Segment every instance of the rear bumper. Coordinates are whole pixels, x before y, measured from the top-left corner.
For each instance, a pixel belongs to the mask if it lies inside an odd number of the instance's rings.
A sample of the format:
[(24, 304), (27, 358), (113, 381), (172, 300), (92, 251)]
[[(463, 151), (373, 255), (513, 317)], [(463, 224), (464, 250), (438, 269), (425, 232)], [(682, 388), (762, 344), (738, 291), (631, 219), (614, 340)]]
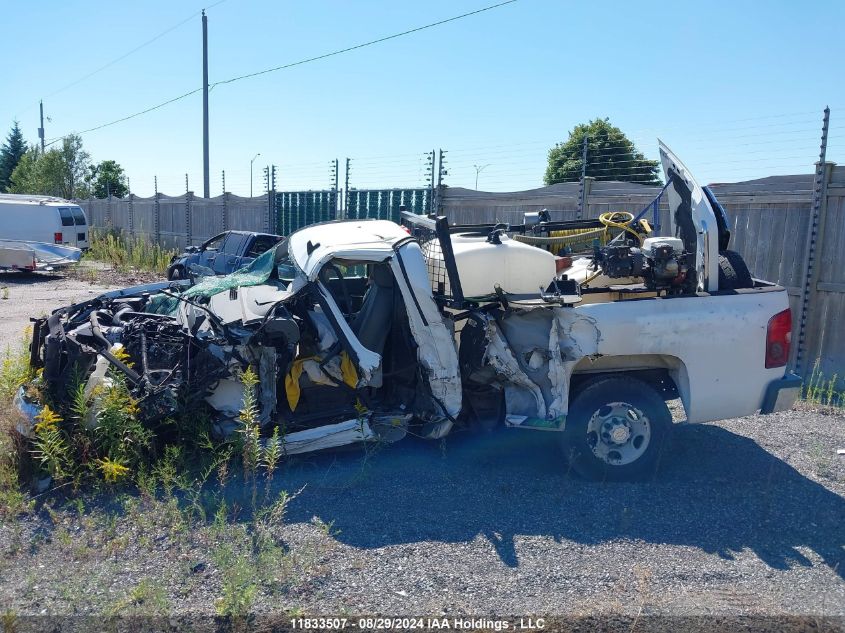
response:
[(761, 408), (761, 413), (766, 414), (790, 409), (801, 394), (803, 380), (795, 374), (788, 372), (783, 378), (770, 382), (766, 389)]

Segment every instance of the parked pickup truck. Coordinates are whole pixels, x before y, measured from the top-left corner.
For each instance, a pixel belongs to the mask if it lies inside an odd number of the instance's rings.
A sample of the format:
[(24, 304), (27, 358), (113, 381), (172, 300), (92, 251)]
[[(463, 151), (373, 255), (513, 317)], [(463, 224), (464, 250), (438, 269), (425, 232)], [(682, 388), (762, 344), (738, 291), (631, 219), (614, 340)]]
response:
[[(109, 369), (123, 373), (139, 403), (141, 418), (148, 424), (176, 415), (180, 407), (208, 409), (220, 437), (237, 430), (243, 390), (240, 374), (251, 365), (257, 374), (258, 415), (265, 441), (279, 441), (286, 455), (358, 442), (396, 441), (408, 433), (435, 440), (462, 426), (541, 430), (564, 447), (564, 459), (583, 476), (604, 479), (634, 479), (653, 475), (674, 422), (666, 402), (679, 397), (690, 423), (789, 409), (800, 391), (800, 380), (787, 371), (792, 322), (785, 289), (751, 277), (738, 255), (728, 250), (730, 236), (721, 207), (666, 147), (660, 146), (672, 219), (661, 237), (639, 218), (615, 214), (600, 220), (557, 222), (529, 215), (523, 225), (450, 226), (445, 218), (403, 214), (403, 226), (382, 220), (347, 220), (307, 226), (229, 277), (155, 284), (108, 293), (59, 310), (35, 323), (31, 353), (53, 402), (68, 402), (74, 376), (87, 373), (91, 390)], [(576, 242), (587, 236), (584, 253), (560, 255), (555, 242)]]
[(187, 278), (193, 265), (212, 270), (215, 275), (225, 275), (251, 263), (254, 259), (274, 246), (284, 238), (277, 235), (232, 230), (222, 233), (211, 238), (198, 247), (189, 246), (184, 253), (173, 257), (167, 271), (167, 279), (174, 280)]

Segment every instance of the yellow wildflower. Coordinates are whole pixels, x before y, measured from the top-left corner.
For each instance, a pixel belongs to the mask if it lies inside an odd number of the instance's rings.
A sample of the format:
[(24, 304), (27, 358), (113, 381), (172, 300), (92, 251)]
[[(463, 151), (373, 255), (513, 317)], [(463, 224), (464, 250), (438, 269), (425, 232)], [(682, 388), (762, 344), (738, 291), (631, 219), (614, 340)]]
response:
[(35, 425), (35, 429), (38, 434), (49, 430), (55, 430), (62, 419), (58, 414), (49, 407), (49, 405), (45, 405), (41, 412), (35, 417), (38, 421)]
[(131, 368), (134, 367), (134, 363), (129, 359), (131, 358), (129, 354), (124, 347), (118, 347), (120, 348), (113, 349), (112, 353), (114, 357), (125, 364), (126, 366)]
[(129, 468), (128, 468), (119, 462), (106, 457), (106, 458), (96, 460), (97, 465), (102, 473), (104, 478), (107, 483), (115, 483), (126, 476), (129, 472)]

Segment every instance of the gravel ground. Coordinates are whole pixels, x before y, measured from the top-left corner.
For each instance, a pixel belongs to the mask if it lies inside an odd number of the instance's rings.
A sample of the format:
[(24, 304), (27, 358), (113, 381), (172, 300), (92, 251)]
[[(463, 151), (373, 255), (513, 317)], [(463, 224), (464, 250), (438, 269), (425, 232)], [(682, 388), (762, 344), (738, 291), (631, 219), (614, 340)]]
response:
[(0, 350), (17, 343), (23, 331), (29, 324), (29, 318), (42, 316), (59, 307), (84, 300), (110, 290), (155, 280), (159, 277), (149, 273), (125, 274), (116, 272), (98, 263), (86, 263), (70, 273), (34, 273), (0, 272)]
[[(835, 451), (845, 447), (845, 415), (801, 404), (795, 411), (698, 425), (678, 425), (657, 479), (643, 484), (589, 483), (568, 475), (553, 434), (508, 430), (486, 435), (456, 434), (445, 441), (429, 443), (408, 439), (364, 457), (360, 448), (293, 459), (277, 473), (272, 490), (301, 491), (289, 504), (284, 523), (275, 533), (288, 552), (300, 554), (291, 581), (281, 591), (262, 588), (255, 607), (260, 612), (291, 610), (312, 614), (377, 613), (392, 615), (592, 614), (597, 613), (693, 615), (845, 616), (845, 458)], [(67, 508), (50, 516), (44, 511), (0, 527), (0, 607), (21, 614), (107, 612), (144, 578), (155, 585), (171, 613), (213, 613), (223, 574), (210, 553), (213, 544), (201, 534), (176, 537), (166, 510), (159, 507), (140, 527), (136, 510), (110, 521), (97, 519), (90, 506), (81, 518)], [(10, 288), (10, 299), (0, 302), (0, 343), (12, 341), (29, 317), (103, 289), (88, 283), (55, 277), (1, 281)]]

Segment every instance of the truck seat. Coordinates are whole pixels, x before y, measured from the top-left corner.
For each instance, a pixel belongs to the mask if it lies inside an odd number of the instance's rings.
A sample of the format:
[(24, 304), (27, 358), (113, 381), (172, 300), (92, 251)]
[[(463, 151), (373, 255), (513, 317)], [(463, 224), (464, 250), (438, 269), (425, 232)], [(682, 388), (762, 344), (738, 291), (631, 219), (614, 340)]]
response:
[(360, 309), (350, 323), (350, 327), (362, 345), (371, 351), (382, 354), (393, 318), (394, 300), (394, 282), (392, 272), (389, 266), (385, 264), (373, 264), (371, 268), (369, 283)]

